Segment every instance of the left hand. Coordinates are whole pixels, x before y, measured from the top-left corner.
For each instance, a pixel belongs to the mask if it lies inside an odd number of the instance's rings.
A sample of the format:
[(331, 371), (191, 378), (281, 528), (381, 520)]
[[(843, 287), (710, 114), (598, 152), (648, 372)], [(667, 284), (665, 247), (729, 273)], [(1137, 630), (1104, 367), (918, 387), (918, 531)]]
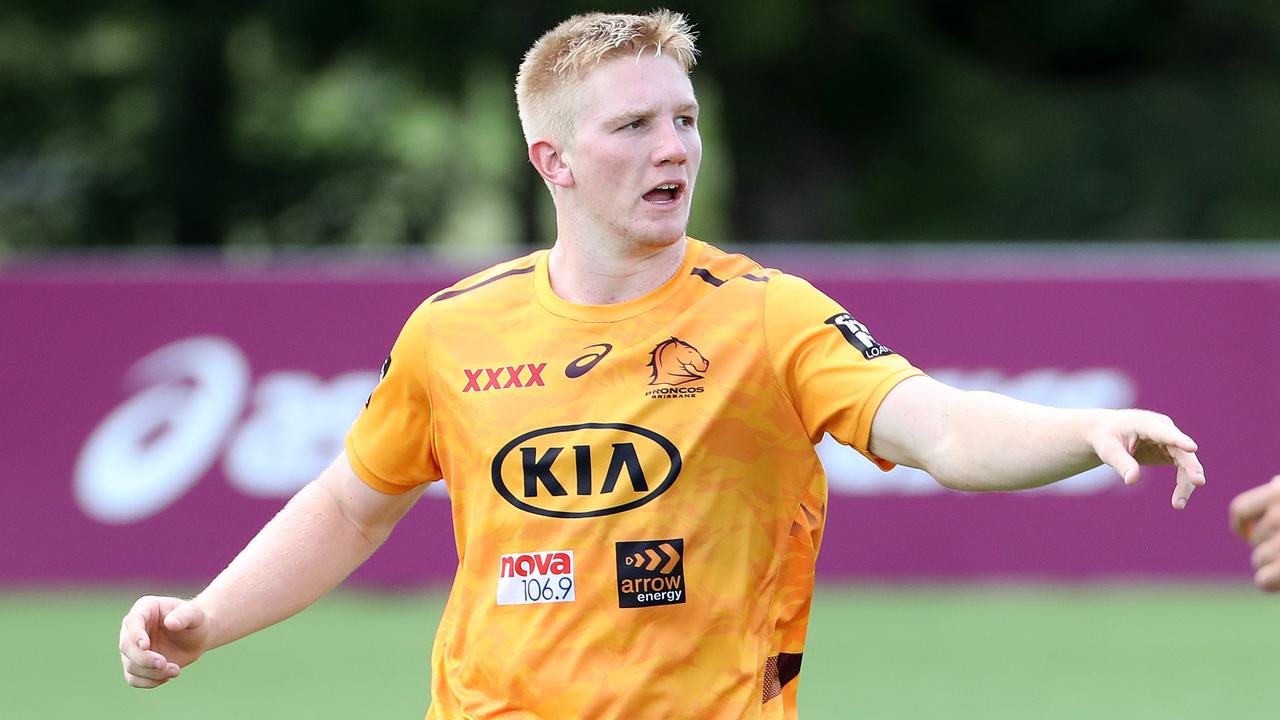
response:
[(1174, 464), (1176, 468), (1176, 483), (1171, 502), (1175, 509), (1183, 509), (1195, 488), (1202, 486), (1206, 483), (1204, 471), (1196, 455), (1198, 447), (1194, 440), (1179, 429), (1168, 416), (1143, 410), (1119, 410), (1111, 412), (1089, 432), (1087, 438), (1102, 462), (1116, 470), (1128, 486), (1138, 482), (1141, 465), (1157, 465)]

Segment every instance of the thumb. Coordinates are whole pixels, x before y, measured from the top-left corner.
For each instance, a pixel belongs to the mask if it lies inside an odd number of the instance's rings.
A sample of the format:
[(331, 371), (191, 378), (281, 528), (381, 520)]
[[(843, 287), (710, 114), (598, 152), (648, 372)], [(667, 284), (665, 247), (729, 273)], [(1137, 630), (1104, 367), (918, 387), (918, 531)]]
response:
[(204, 611), (196, 603), (188, 601), (181, 604), (168, 613), (164, 619), (164, 625), (167, 630), (174, 632), (194, 630), (199, 628), (204, 624), (206, 617)]

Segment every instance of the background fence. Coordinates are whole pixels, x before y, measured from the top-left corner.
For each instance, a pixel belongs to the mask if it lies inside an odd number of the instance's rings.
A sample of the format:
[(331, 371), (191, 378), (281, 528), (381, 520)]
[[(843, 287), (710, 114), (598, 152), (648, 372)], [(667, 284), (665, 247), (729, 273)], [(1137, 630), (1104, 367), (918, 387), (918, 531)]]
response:
[[(984, 249), (815, 255), (806, 248), (774, 247), (760, 253), (784, 269), (806, 275), (872, 328), (878, 338), (942, 380), (1060, 406), (1149, 407), (1169, 414), (1199, 441), (1210, 482), (1183, 513), (1170, 510), (1171, 470), (1148, 469), (1140, 486), (1126, 489), (1106, 468), (1030, 493), (977, 496), (943, 490), (924, 474), (902, 468), (883, 475), (855, 453), (828, 440), (818, 447), (832, 482), (829, 524), (820, 564), (822, 579), (1111, 578), (1246, 578), (1248, 556), (1226, 528), (1226, 504), (1234, 493), (1276, 471), (1272, 439), (1280, 411), (1275, 323), (1280, 314), (1280, 255), (1263, 251), (1163, 250), (1088, 253), (1059, 249), (993, 254)], [(361, 263), (326, 260), (258, 268), (191, 260), (137, 261), (31, 261), (0, 268), (0, 330), (5, 388), (0, 420), (6, 459), (0, 490), (0, 546), (16, 550), (0, 554), (0, 584), (150, 580), (201, 582), (217, 572), (285, 500), (333, 458), (404, 318), (423, 297), (455, 280), (463, 270), (428, 263)], [(400, 587), (449, 582), (455, 560), (446, 495), (434, 491), (418, 504), (385, 547), (354, 577), (359, 582)]]

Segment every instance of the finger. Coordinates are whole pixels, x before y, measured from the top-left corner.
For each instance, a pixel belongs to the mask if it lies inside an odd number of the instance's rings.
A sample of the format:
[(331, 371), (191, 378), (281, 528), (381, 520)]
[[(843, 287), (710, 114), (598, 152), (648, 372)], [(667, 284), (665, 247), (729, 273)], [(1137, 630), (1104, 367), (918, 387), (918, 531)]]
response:
[(164, 617), (164, 627), (168, 630), (174, 632), (197, 629), (205, 622), (205, 615), (202, 609), (194, 603), (189, 602), (181, 604)]
[(128, 647), (138, 647), (137, 641), (133, 639), (126, 625), (127, 616), (125, 619), (122, 619), (118, 641), (120, 650), (123, 656)]
[(145, 597), (137, 600), (122, 620), (122, 636), (126, 636), (130, 644), (145, 649), (149, 648), (150, 640), (148, 628), (158, 616), (160, 611), (158, 604), (151, 598)]
[(1260, 569), (1264, 565), (1270, 564), (1273, 562), (1280, 561), (1280, 536), (1271, 536), (1254, 543), (1253, 552), (1251, 556), (1254, 570)]
[(1168, 447), (1168, 451), (1177, 468), (1175, 487), (1171, 501), (1174, 508), (1179, 510), (1185, 508), (1191, 495), (1197, 487), (1203, 486), (1206, 481), (1203, 468), (1195, 454), (1175, 447)]
[(133, 675), (127, 672), (124, 675), (126, 682), (131, 686), (137, 688), (146, 689), (155, 688), (167, 682), (167, 679), (155, 679)]
[(1157, 444), (1177, 448), (1185, 452), (1193, 453), (1198, 451), (1198, 445), (1190, 436), (1180, 430), (1172, 420), (1166, 416), (1155, 413), (1149, 413), (1142, 416), (1148, 421), (1136, 423), (1134, 429), (1139, 435)]
[(1260, 589), (1270, 592), (1276, 592), (1280, 591), (1280, 563), (1273, 563), (1258, 570), (1255, 574), (1254, 579), (1255, 583)]
[(150, 644), (149, 639), (145, 632), (139, 637), (136, 633), (131, 631), (122, 623), (121, 635), (119, 648), (123, 659), (140, 666), (153, 664), (156, 658), (164, 659), (159, 655), (147, 649)]
[(1259, 588), (1269, 591), (1280, 591), (1280, 535), (1275, 535), (1260, 543), (1255, 548), (1251, 557), (1252, 564), (1256, 572), (1254, 577), (1255, 583)]
[(1268, 507), (1261, 516), (1250, 523), (1246, 540), (1255, 547), (1276, 537), (1280, 537), (1280, 503)]
[(126, 675), (157, 680), (164, 680), (171, 677), (171, 666), (177, 668), (172, 663), (168, 663), (164, 658), (154, 653), (150, 653), (143, 663), (137, 663), (127, 659), (122, 659), (123, 668)]
[(1185, 509), (1191, 495), (1197, 486), (1187, 479), (1187, 473), (1180, 467), (1176, 474), (1175, 487), (1172, 494), (1171, 501), (1172, 507), (1177, 510)]
[(1240, 494), (1234, 498), (1230, 505), (1229, 513), (1232, 529), (1241, 537), (1247, 539), (1249, 534), (1247, 526), (1254, 524), (1262, 515), (1275, 494), (1280, 491), (1280, 485), (1274, 478), (1271, 483), (1251, 489)]
[(1172, 459), (1179, 469), (1185, 472), (1187, 481), (1195, 487), (1200, 487), (1206, 484), (1205, 470), (1194, 452), (1187, 451), (1171, 446), (1168, 450)]
[(1254, 531), (1255, 522), (1252, 520), (1243, 520), (1239, 528), (1234, 530), (1249, 544), (1254, 544), (1251, 538)]
[(1102, 462), (1111, 467), (1120, 475), (1126, 485), (1131, 485), (1137, 482), (1140, 473), (1139, 464), (1119, 440), (1115, 438), (1109, 438), (1097, 444), (1095, 451)]

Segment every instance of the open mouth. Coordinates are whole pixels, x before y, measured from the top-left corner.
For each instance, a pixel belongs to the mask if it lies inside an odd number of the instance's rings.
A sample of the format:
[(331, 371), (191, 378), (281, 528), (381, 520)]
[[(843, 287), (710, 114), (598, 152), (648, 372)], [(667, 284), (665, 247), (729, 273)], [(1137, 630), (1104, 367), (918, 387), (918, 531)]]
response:
[(652, 189), (643, 195), (643, 199), (651, 203), (659, 205), (666, 205), (676, 203), (680, 198), (683, 192), (683, 185), (676, 183), (665, 183), (656, 186)]

